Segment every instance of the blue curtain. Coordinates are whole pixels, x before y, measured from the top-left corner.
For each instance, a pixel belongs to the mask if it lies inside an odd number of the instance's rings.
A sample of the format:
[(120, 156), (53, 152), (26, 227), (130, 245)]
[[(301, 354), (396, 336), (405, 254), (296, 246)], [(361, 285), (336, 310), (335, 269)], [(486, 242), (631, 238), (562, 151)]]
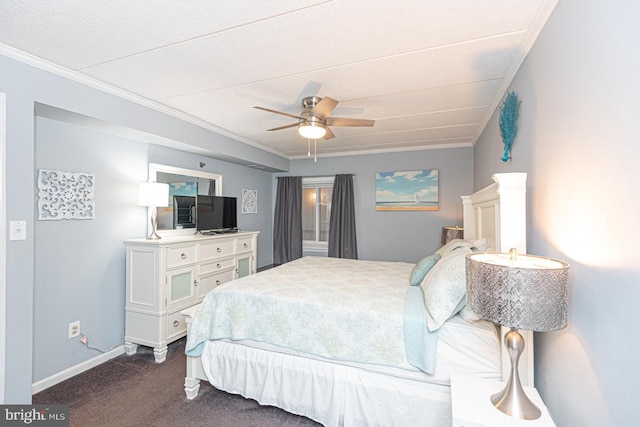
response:
[(357, 250), (354, 198), (353, 176), (350, 174), (337, 174), (334, 180), (329, 231), (328, 252), (328, 257), (358, 259)]
[(301, 257), (303, 253), (302, 222), (302, 177), (278, 177), (274, 222), (274, 264), (283, 264)]

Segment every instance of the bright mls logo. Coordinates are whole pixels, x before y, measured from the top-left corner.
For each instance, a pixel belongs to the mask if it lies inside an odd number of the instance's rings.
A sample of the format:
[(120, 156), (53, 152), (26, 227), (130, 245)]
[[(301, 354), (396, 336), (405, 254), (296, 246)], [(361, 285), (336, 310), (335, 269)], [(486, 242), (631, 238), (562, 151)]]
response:
[(28, 425), (52, 427), (69, 427), (69, 416), (68, 418), (69, 409), (68, 405), (0, 405), (1, 412), (0, 421), (0, 426), (7, 426)]

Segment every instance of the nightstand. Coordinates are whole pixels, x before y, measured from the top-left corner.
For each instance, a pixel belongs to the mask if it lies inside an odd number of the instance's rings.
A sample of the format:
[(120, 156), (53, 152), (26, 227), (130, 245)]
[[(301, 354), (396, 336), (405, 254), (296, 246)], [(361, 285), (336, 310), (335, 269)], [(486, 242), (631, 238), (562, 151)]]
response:
[(490, 396), (503, 388), (505, 383), (493, 380), (488, 380), (471, 376), (458, 374), (451, 374), (452, 411), (453, 417), (453, 427), (555, 427), (554, 423), (549, 412), (535, 388), (531, 387), (524, 387), (525, 392), (534, 404), (540, 408), (542, 413), (541, 417), (535, 420), (521, 420), (512, 418), (495, 408), (490, 401)]

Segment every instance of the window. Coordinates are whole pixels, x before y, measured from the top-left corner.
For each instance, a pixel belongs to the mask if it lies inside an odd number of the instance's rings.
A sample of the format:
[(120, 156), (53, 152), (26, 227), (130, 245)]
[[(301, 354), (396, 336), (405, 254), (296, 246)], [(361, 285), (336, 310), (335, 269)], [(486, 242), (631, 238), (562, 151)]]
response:
[(329, 225), (331, 210), (331, 203), (334, 177), (317, 177), (315, 178), (303, 178), (302, 185), (303, 189), (302, 204), (303, 250), (309, 252), (327, 252), (328, 248)]

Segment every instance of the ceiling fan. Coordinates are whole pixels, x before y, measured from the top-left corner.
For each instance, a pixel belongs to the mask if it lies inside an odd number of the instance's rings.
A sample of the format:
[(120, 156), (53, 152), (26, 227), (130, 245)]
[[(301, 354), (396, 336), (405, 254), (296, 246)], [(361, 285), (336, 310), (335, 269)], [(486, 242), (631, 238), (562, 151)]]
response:
[(292, 114), (262, 107), (256, 106), (254, 108), (298, 119), (298, 122), (270, 129), (267, 131), (275, 131), (295, 127), (297, 126), (301, 136), (308, 139), (316, 139), (323, 138), (326, 140), (336, 137), (328, 126), (352, 126), (357, 127), (364, 126), (369, 127), (374, 125), (375, 120), (335, 117), (330, 117), (331, 113), (338, 104), (338, 101), (328, 97), (322, 97), (311, 96), (303, 98), (302, 103), (303, 111), (298, 115)]

